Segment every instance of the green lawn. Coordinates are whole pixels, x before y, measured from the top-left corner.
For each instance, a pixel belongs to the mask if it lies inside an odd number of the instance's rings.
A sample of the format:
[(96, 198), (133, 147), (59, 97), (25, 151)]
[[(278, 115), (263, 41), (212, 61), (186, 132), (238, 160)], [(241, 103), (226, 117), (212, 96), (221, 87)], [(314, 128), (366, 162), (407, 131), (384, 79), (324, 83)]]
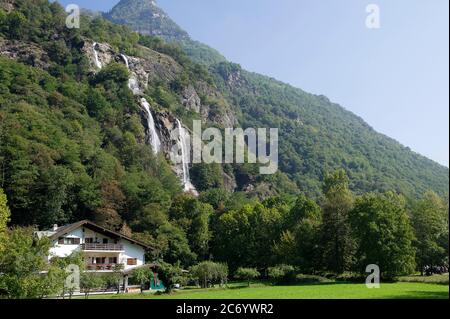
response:
[(382, 284), (380, 289), (369, 289), (363, 284), (339, 283), (332, 283), (308, 285), (296, 286), (271, 286), (259, 284), (251, 288), (237, 286), (226, 289), (187, 289), (175, 292), (171, 295), (156, 295), (152, 293), (138, 294), (128, 294), (100, 296), (91, 296), (90, 298), (98, 298), (155, 299), (409, 299), (413, 298), (420, 299), (435, 299), (433, 298), (445, 299), (449, 299), (449, 286), (443, 285), (424, 283), (412, 283), (400, 282)]

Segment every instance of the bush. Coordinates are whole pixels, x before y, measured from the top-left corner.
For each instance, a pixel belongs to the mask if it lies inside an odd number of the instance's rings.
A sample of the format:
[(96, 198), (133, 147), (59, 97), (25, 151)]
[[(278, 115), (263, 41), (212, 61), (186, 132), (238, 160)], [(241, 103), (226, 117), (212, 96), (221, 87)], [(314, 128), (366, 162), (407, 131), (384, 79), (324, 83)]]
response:
[(284, 265), (278, 265), (274, 267), (270, 267), (268, 270), (268, 275), (271, 280), (275, 283), (277, 284), (284, 283), (290, 283), (294, 281), (295, 281), (295, 268), (290, 265), (286, 265), (282, 264)]
[(258, 270), (254, 268), (238, 268), (235, 274), (236, 279), (239, 279), (244, 280), (248, 282), (248, 286), (250, 286), (251, 280), (256, 278), (260, 276), (260, 274)]
[(216, 263), (208, 261), (206, 261), (194, 266), (190, 268), (191, 277), (199, 283), (202, 288), (207, 288), (212, 285), (217, 284), (222, 285), (226, 283), (228, 275), (228, 266), (225, 264)]

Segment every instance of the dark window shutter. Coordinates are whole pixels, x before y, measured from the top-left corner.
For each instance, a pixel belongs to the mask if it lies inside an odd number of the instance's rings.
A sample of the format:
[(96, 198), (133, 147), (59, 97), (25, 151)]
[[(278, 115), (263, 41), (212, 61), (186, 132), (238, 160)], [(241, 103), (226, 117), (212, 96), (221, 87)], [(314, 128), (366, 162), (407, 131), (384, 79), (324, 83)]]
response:
[(64, 238), (59, 238), (58, 240), (58, 244), (64, 244)]

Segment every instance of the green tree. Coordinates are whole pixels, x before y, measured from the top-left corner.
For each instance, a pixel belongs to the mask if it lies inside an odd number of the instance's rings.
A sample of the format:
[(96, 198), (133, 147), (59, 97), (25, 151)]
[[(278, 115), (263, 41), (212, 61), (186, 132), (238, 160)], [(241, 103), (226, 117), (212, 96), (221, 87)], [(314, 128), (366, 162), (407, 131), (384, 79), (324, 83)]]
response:
[(248, 287), (250, 287), (251, 281), (252, 280), (259, 277), (260, 275), (259, 271), (255, 268), (245, 268), (239, 267), (235, 273), (235, 278), (242, 280), (244, 280), (248, 283)]
[(89, 299), (89, 294), (95, 289), (102, 288), (105, 284), (104, 278), (98, 273), (94, 272), (85, 272), (81, 274), (80, 279), (80, 288), (84, 291), (85, 295), (85, 299)]
[(337, 273), (341, 273), (350, 268), (353, 262), (355, 243), (351, 233), (351, 229), (348, 220), (348, 215), (353, 207), (354, 199), (349, 187), (349, 180), (347, 175), (344, 170), (339, 170), (327, 175), (324, 181), (323, 190), (325, 197), (325, 201), (323, 205), (323, 222), (321, 232), (321, 240), (320, 247), (322, 251), (322, 261), (326, 269)]
[(46, 260), (49, 254), (50, 242), (47, 238), (39, 239), (33, 235), (34, 230), (31, 228), (14, 228), (7, 231), (6, 236), (0, 239), (4, 247), (3, 251), (0, 255), (0, 294), (4, 294), (4, 297), (21, 299), (26, 298), (37, 298), (57, 292), (47, 289), (51, 286), (46, 281), (50, 278), (40, 273), (50, 268)]
[(172, 265), (164, 262), (160, 262), (157, 267), (158, 278), (162, 281), (165, 286), (166, 290), (165, 292), (169, 294), (173, 291), (175, 284), (180, 284), (185, 281), (182, 269), (179, 265), (180, 264)]
[(319, 252), (319, 243), (320, 229), (322, 222), (322, 214), (319, 206), (314, 201), (307, 198), (303, 195), (300, 195), (293, 206), (284, 218), (283, 225), (284, 230), (280, 238), (276, 243), (274, 249), (277, 256), (277, 262), (292, 263), (300, 267), (305, 272), (313, 272), (318, 266)]
[(421, 273), (423, 274), (424, 266), (437, 266), (445, 264), (448, 260), (448, 238), (449, 234), (448, 223), (448, 207), (444, 201), (438, 195), (433, 192), (427, 192), (417, 203), (414, 207), (412, 213), (412, 222), (414, 227), (416, 239), (413, 243), (417, 249), (416, 260)]
[(50, 261), (50, 265), (53, 272), (49, 271), (49, 275), (53, 283), (57, 288), (60, 294), (64, 298), (68, 293), (70, 300), (75, 290), (76, 285), (67, 286), (66, 280), (71, 273), (67, 271), (67, 266), (77, 265), (80, 275), (85, 269), (85, 265), (86, 265), (83, 253), (81, 252), (75, 252), (70, 255), (66, 257), (53, 257)]
[(150, 281), (151, 273), (150, 269), (145, 267), (141, 268), (139, 268), (133, 271), (132, 276), (140, 285), (140, 293), (142, 294), (144, 290), (145, 284)]
[(209, 242), (211, 238), (210, 225), (210, 217), (214, 214), (214, 209), (208, 204), (202, 203), (196, 198), (190, 195), (181, 195), (175, 198), (169, 211), (169, 216), (172, 222), (184, 230), (188, 239), (191, 248), (195, 254), (202, 259), (207, 259), (209, 254)]
[(366, 194), (356, 200), (356, 204), (349, 217), (352, 226), (353, 232), (357, 240), (358, 250), (357, 254), (358, 258), (359, 271), (363, 273), (367, 265), (372, 264), (379, 265), (382, 276), (390, 278), (395, 276), (411, 274), (415, 267), (414, 257), (415, 253), (412, 243), (414, 236), (410, 221), (406, 211), (404, 198), (391, 192), (383, 194)]
[(204, 261), (190, 268), (190, 272), (191, 276), (199, 283), (202, 288), (207, 288), (217, 283), (222, 285), (226, 282), (228, 274), (228, 268), (225, 264), (215, 263), (211, 261)]
[[(8, 207), (7, 203), (7, 198), (2, 188), (0, 188), (0, 234), (1, 234), (5, 231), (6, 231), (8, 221), (9, 223), (11, 213)], [(1, 245), (0, 248), (1, 250)]]

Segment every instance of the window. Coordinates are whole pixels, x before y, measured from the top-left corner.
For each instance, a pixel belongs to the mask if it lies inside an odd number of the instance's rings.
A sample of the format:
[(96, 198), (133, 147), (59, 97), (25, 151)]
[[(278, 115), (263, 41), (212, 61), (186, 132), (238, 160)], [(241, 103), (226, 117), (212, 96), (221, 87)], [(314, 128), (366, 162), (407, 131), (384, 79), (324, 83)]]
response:
[(109, 257), (108, 262), (110, 264), (117, 264), (117, 257)]
[(103, 238), (103, 244), (108, 244), (108, 239), (107, 238)]
[(94, 238), (85, 238), (85, 243), (90, 244), (94, 243)]
[(127, 265), (137, 265), (137, 258), (128, 258), (127, 261)]
[(80, 243), (80, 238), (59, 238), (58, 240), (58, 244), (65, 245), (79, 245)]
[(96, 257), (95, 259), (95, 263), (98, 264), (105, 264), (106, 262), (106, 257)]

